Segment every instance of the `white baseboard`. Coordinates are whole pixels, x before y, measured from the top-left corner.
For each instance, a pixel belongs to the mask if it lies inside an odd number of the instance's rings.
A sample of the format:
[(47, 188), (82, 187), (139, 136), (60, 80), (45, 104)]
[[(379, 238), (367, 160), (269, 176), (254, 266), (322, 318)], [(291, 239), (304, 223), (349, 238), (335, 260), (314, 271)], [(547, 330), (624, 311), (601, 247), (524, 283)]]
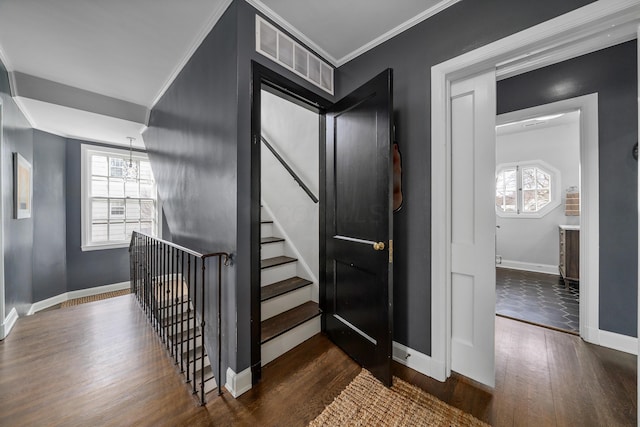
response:
[(104, 293), (127, 289), (130, 288), (130, 281), (118, 283), (79, 290), (67, 292), (32, 304), (27, 314), (27, 315), (31, 315), (45, 309), (72, 299), (80, 298)]
[(0, 332), (0, 340), (4, 340), (9, 334), (11, 330), (15, 324), (19, 316), (15, 307), (11, 309), (8, 315), (3, 321), (1, 325)]
[(612, 349), (624, 352), (635, 355), (638, 355), (638, 338), (628, 336), (606, 331), (600, 330), (598, 336), (599, 334), (599, 345)]
[(237, 374), (230, 368), (227, 368), (226, 375), (226, 380), (225, 387), (231, 394), (235, 399), (252, 388), (252, 378), (251, 369), (250, 367)]
[(394, 341), (393, 344), (393, 359), (397, 362), (414, 370), (442, 382), (446, 381), (445, 365), (434, 360), (429, 356)]
[(503, 259), (500, 264), (497, 264), (496, 267), (501, 268), (506, 268), (518, 270), (528, 271), (542, 273), (559, 275), (558, 265), (549, 265), (508, 260)]

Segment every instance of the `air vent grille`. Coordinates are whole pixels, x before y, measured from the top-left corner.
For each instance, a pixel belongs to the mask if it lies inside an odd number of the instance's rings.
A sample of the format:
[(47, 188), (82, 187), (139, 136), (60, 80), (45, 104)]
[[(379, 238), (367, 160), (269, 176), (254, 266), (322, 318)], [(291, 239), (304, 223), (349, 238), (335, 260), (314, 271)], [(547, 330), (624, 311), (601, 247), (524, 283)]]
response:
[(285, 34), (256, 14), (256, 51), (271, 59), (317, 86), (331, 94), (334, 94), (334, 69), (308, 50), (290, 38)]

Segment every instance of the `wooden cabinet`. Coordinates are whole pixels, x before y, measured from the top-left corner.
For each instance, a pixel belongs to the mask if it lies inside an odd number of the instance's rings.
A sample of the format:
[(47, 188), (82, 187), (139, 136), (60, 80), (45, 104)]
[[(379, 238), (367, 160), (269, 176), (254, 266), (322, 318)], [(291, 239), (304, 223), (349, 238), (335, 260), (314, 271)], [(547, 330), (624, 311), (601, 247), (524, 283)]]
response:
[(577, 284), (579, 281), (579, 263), (580, 231), (579, 226), (565, 226), (561, 225), (559, 228), (559, 272), (566, 284), (573, 283)]

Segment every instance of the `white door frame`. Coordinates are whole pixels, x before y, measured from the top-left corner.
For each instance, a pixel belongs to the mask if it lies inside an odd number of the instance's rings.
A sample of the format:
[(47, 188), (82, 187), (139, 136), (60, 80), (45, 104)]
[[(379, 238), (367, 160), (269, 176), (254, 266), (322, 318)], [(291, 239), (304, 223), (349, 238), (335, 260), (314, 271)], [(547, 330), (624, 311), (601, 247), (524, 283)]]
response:
[(531, 118), (572, 111), (580, 111), (579, 125), (580, 133), (580, 246), (579, 250), (581, 262), (579, 275), (580, 279), (579, 319), (580, 335), (584, 340), (592, 343), (599, 344), (599, 237), (599, 194), (598, 97), (597, 93), (591, 94), (529, 108), (508, 113), (498, 116), (497, 124), (504, 124)]
[[(432, 251), (431, 297), (432, 323), (431, 376), (443, 382), (451, 373), (450, 365), (451, 323), (451, 273), (450, 250), (451, 224), (451, 169), (450, 146), (451, 131), (450, 114), (450, 82), (496, 68), (498, 76), (506, 77), (548, 65), (619, 43), (636, 38), (640, 13), (640, 0), (600, 0), (583, 7), (432, 67), (431, 72), (431, 115), (432, 133), (431, 167)], [(615, 35), (613, 44), (611, 34)]]

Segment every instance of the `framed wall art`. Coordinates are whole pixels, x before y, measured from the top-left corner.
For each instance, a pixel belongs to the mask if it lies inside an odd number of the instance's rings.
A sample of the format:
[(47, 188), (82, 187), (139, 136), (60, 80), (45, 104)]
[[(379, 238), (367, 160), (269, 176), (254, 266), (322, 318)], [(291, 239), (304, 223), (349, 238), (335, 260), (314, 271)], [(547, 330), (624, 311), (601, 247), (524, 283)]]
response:
[(32, 178), (32, 165), (22, 156), (18, 152), (13, 153), (14, 169), (14, 214), (16, 219), (29, 218), (31, 217), (32, 207), (32, 195), (33, 191)]

